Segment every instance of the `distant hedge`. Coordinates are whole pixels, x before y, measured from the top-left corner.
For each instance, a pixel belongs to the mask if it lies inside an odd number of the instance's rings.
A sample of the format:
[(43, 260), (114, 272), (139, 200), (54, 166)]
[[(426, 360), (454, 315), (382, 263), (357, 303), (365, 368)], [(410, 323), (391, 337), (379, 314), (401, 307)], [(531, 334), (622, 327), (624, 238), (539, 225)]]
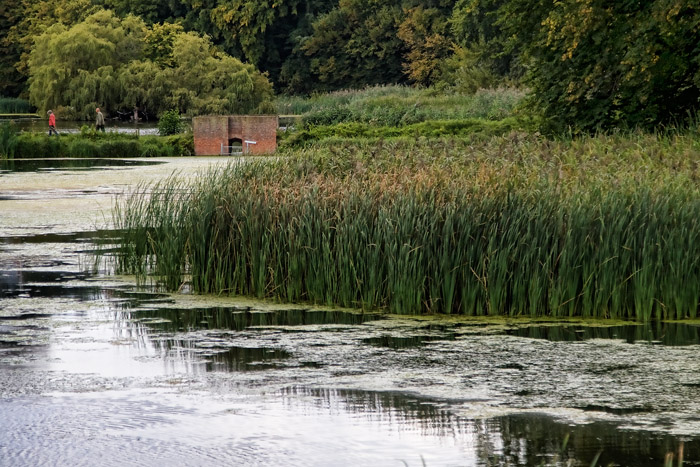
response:
[(113, 157), (166, 157), (189, 156), (194, 154), (193, 134), (182, 134), (165, 137), (155, 136), (115, 135), (73, 135), (49, 136), (41, 134), (29, 133), (22, 133), (17, 136), (13, 157), (18, 158), (88, 157), (104, 158)]

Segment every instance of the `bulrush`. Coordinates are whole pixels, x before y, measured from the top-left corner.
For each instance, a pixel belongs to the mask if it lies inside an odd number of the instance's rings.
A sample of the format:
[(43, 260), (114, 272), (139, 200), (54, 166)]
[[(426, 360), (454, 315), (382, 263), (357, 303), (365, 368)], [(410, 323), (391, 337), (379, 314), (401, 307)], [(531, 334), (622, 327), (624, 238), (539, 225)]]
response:
[(155, 276), (167, 289), (176, 290), (187, 280), (195, 292), (275, 298), (279, 300), (384, 310), (399, 314), (443, 313), (447, 314), (618, 318), (645, 320), (696, 317), (700, 295), (700, 186), (695, 175), (700, 155), (697, 139), (691, 136), (632, 134), (555, 141), (518, 133), (481, 141), (439, 140), (337, 141), (284, 152), (279, 159), (238, 164), (207, 174), (189, 185), (174, 178), (136, 191), (119, 201), (114, 211), (116, 227), (125, 231), (117, 264), (123, 272)]

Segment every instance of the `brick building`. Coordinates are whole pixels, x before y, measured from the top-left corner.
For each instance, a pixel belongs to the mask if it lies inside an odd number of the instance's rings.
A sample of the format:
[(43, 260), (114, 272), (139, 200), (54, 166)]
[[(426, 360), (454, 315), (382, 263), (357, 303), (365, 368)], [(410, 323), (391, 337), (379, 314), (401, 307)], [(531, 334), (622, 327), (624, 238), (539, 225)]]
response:
[(277, 145), (276, 137), (278, 126), (278, 115), (234, 115), (232, 116), (201, 116), (193, 118), (194, 147), (196, 155), (226, 155), (242, 153), (251, 154), (266, 154), (275, 152)]

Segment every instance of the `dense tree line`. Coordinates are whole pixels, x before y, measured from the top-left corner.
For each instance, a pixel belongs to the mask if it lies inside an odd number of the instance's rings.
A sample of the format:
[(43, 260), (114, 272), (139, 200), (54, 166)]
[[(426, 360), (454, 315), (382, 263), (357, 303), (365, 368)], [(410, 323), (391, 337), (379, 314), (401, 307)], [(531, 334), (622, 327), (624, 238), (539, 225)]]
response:
[[(651, 126), (680, 120), (695, 112), (700, 104), (700, 0), (620, 0), (612, 3), (602, 0), (255, 0), (66, 0), (5, 0), (0, 10), (0, 94), (13, 95), (30, 90), (37, 93), (30, 55), (41, 43), (41, 35), (61, 24), (68, 32), (96, 12), (110, 10), (122, 21), (138, 16), (152, 41), (159, 35), (196, 33), (210, 43), (208, 54), (226, 54), (265, 72), (278, 93), (306, 93), (381, 84), (408, 84), (456, 89), (465, 92), (506, 82), (522, 84), (530, 90), (530, 110), (544, 117), (551, 127), (559, 130), (570, 127), (586, 130), (612, 126)], [(130, 77), (148, 75), (147, 68), (156, 65), (160, 70), (177, 68), (174, 55), (158, 47), (172, 47), (172, 41), (145, 46), (143, 58), (132, 60)], [(180, 105), (191, 103), (180, 93)]]

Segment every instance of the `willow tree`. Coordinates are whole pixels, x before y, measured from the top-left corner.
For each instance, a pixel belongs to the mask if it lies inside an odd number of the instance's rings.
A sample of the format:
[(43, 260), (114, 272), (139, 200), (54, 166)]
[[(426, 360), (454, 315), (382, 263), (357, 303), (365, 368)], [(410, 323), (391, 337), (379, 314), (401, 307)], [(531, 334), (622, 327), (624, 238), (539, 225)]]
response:
[(30, 102), (40, 110), (71, 106), (78, 115), (93, 115), (95, 104), (113, 108), (119, 103), (119, 93), (116, 82), (116, 73), (121, 66), (144, 55), (142, 45), (146, 30), (144, 22), (133, 15), (121, 20), (109, 11), (104, 10), (91, 15), (84, 21), (68, 28), (60, 24), (53, 26), (37, 38), (29, 60), (30, 77), (29, 82)]
[[(34, 48), (35, 39), (42, 34), (49, 28), (58, 24), (68, 27), (81, 21), (98, 9), (91, 0), (3, 0), (1, 10), (5, 10), (9, 22), (6, 27), (5, 36), (0, 42), (0, 48), (4, 43), (9, 49), (6, 54), (1, 52), (0, 67), (6, 72), (13, 72), (15, 81), (12, 85), (21, 92), (25, 92), (30, 69), (28, 65), (31, 50)], [(8, 70), (7, 66), (11, 63), (12, 70)]]
[(135, 107), (153, 117), (165, 110), (174, 109), (186, 114), (263, 112), (271, 110), (272, 88), (267, 78), (253, 67), (215, 50), (209, 40), (192, 33), (186, 33), (177, 25), (155, 25), (150, 28), (139, 18), (130, 15), (122, 19), (107, 10), (101, 10), (70, 28), (57, 24), (38, 37), (30, 58), (30, 101), (42, 112), (50, 108), (62, 110), (77, 117), (92, 117), (96, 105), (112, 113), (122, 111), (129, 114)]
[(257, 71), (253, 65), (243, 63), (239, 60), (221, 52), (215, 51), (209, 40), (201, 37), (194, 33), (182, 33), (174, 40), (172, 52), (173, 67), (167, 70), (171, 74), (172, 90), (172, 107), (189, 114), (260, 113), (270, 113), (275, 110), (271, 103), (273, 96), (272, 87), (266, 76)]

